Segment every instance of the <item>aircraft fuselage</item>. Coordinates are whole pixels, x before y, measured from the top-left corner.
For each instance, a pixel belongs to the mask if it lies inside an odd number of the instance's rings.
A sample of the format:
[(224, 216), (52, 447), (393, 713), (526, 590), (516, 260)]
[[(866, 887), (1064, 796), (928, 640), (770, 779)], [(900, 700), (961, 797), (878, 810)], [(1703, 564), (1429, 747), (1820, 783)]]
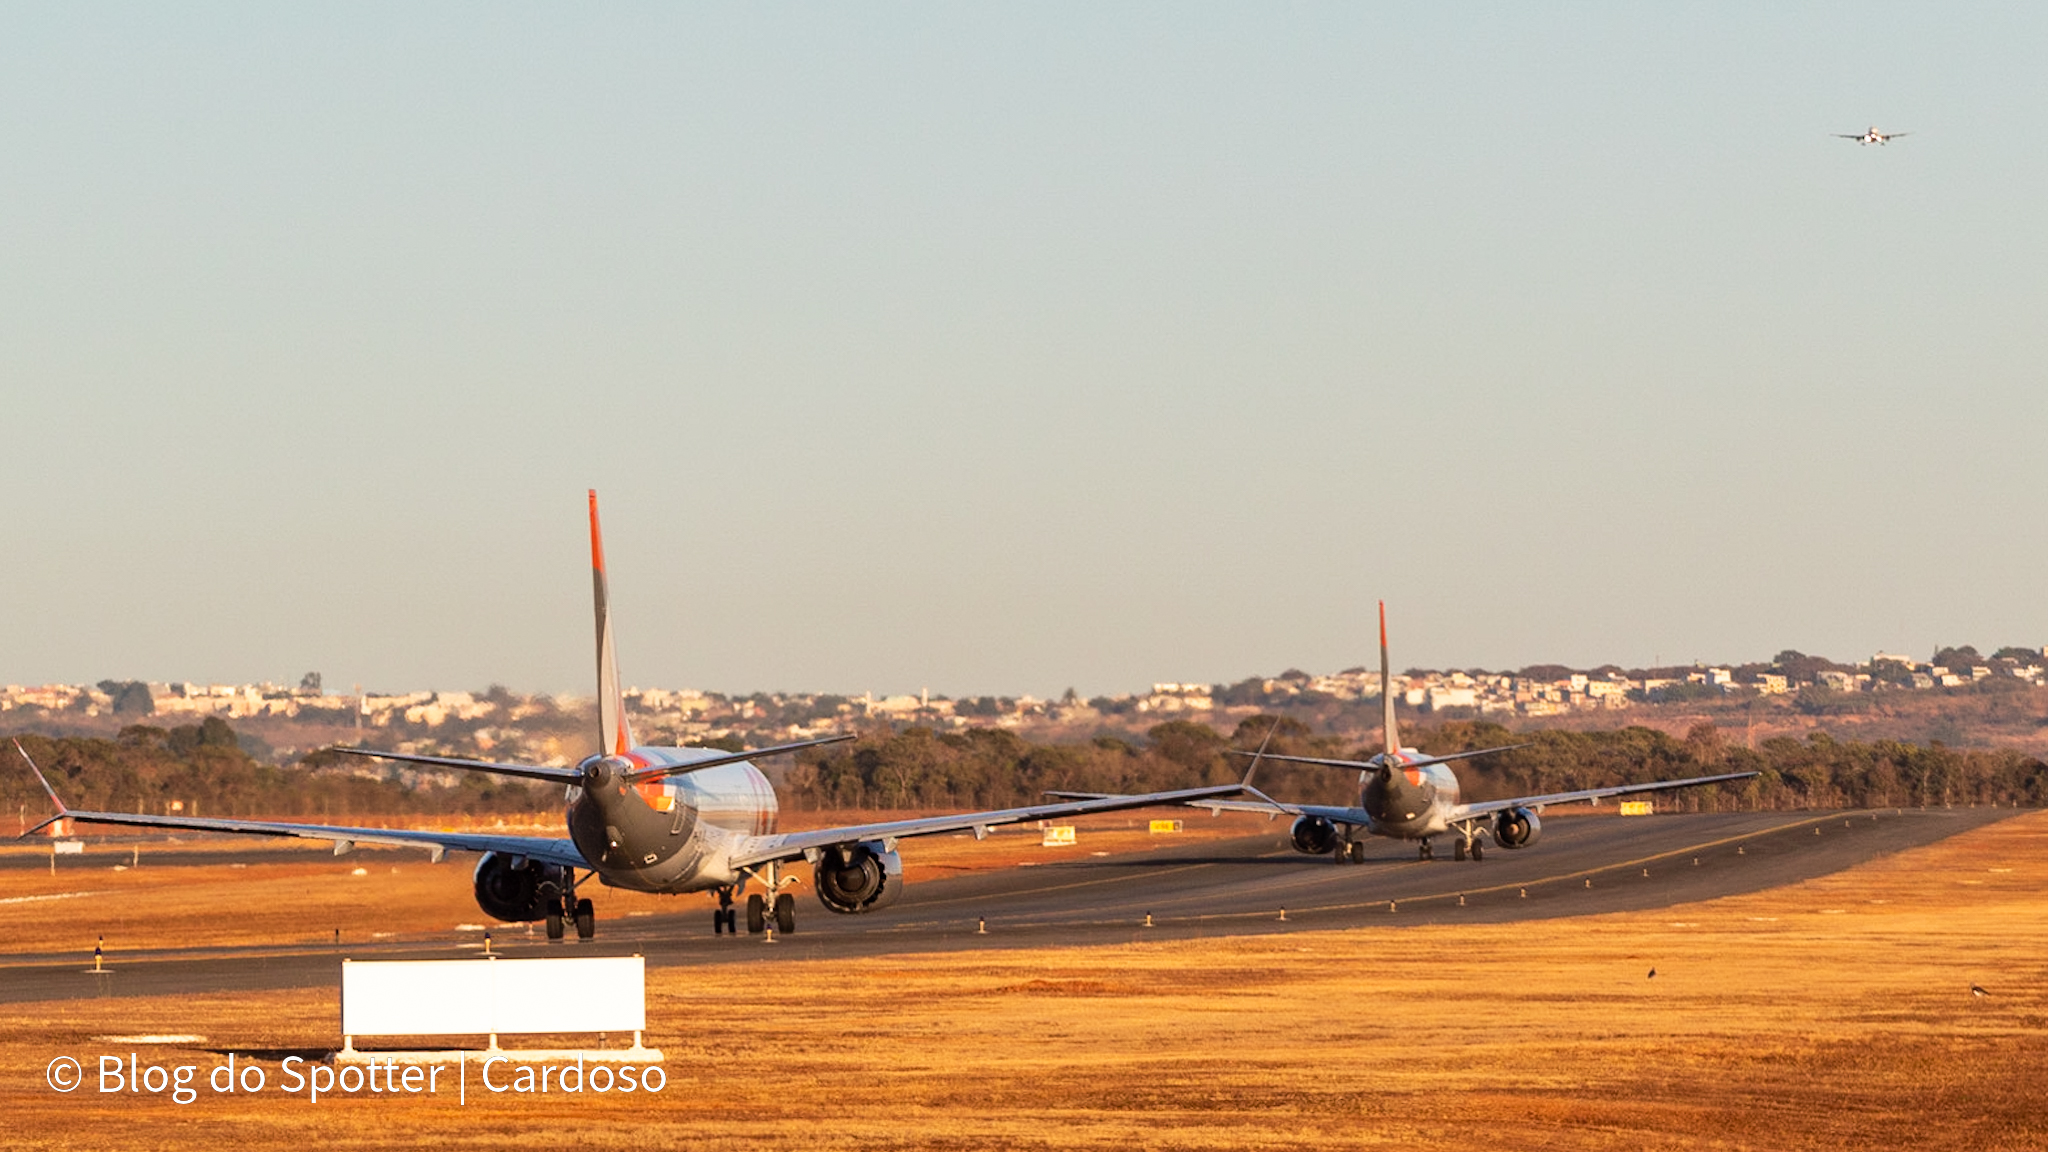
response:
[(635, 784), (622, 780), (622, 773), (651, 766), (688, 762), (683, 750), (642, 746), (620, 756), (593, 759), (585, 763), (586, 784), (568, 788), (566, 819), (570, 837), (607, 886), (657, 893), (687, 893), (729, 886), (742, 879), (726, 861), (739, 837), (772, 834), (779, 809), (771, 783), (751, 764), (742, 762)]
[(1400, 839), (1413, 839), (1441, 834), (1448, 828), (1447, 812), (1460, 802), (1461, 791), (1457, 777), (1446, 764), (1410, 765), (1408, 759), (1422, 754), (1407, 748), (1400, 753), (1375, 757), (1376, 768), (1363, 773), (1360, 806), (1372, 820), (1367, 829), (1376, 835)]

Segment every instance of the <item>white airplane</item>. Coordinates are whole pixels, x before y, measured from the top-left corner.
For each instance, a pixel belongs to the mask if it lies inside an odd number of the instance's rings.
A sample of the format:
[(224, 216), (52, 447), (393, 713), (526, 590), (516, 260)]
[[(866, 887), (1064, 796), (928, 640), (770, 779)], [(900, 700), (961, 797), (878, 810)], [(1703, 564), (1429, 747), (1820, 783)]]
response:
[(1854, 140), (1864, 145), (1873, 144), (1885, 145), (1890, 139), (1902, 137), (1911, 133), (1903, 132), (1881, 133), (1874, 126), (1867, 129), (1866, 133), (1858, 134), (1832, 134), (1837, 138), (1849, 139)]
[[(1419, 842), (1419, 859), (1433, 859), (1431, 838), (1447, 834), (1455, 837), (1455, 859), (1481, 860), (1486, 837), (1508, 850), (1529, 846), (1541, 834), (1539, 813), (1544, 806), (1635, 793), (1665, 790), (1751, 778), (1759, 773), (1747, 772), (1597, 788), (1472, 803), (1461, 802), (1460, 784), (1449, 763), (1526, 746), (1515, 745), (1435, 756), (1400, 746), (1392, 694), (1384, 604), (1379, 604), (1383, 716), (1383, 751), (1365, 761), (1277, 755), (1264, 752), (1236, 754), (1267, 760), (1358, 770), (1361, 798), (1355, 807), (1279, 803), (1251, 788), (1249, 773), (1243, 788), (1258, 800), (1196, 799), (1184, 803), (1213, 812), (1243, 811), (1295, 816), (1289, 839), (1296, 851), (1311, 855), (1332, 854), (1337, 863), (1363, 863), (1365, 844), (1356, 838), (1358, 832)], [(1053, 797), (1111, 799), (1111, 793), (1052, 792)]]
[(846, 734), (729, 754), (712, 749), (639, 745), (625, 713), (608, 608), (607, 580), (594, 489), (589, 498), (596, 621), (599, 751), (574, 767), (515, 764), (344, 748), (335, 751), (413, 763), (558, 782), (566, 786), (566, 838), (544, 838), (70, 810), (17, 740), (15, 745), (59, 810), (24, 836), (60, 820), (331, 840), (338, 856), (361, 844), (425, 848), (436, 863), (450, 850), (482, 853), (472, 881), (481, 910), (505, 922), (545, 921), (549, 939), (560, 939), (569, 920), (583, 939), (595, 934), (592, 901), (576, 894), (593, 876), (606, 886), (653, 893), (715, 892), (714, 931), (737, 931), (734, 899), (754, 882), (761, 890), (746, 897), (748, 932), (795, 931), (794, 897), (782, 889), (800, 882), (784, 868), (808, 862), (819, 901), (831, 912), (849, 914), (880, 910), (901, 894), (902, 872), (896, 844), (903, 838), (967, 831), (981, 839), (995, 826), (1242, 794), (1241, 785), (1223, 785), (786, 833), (773, 831), (778, 808), (772, 785), (749, 760), (853, 738)]

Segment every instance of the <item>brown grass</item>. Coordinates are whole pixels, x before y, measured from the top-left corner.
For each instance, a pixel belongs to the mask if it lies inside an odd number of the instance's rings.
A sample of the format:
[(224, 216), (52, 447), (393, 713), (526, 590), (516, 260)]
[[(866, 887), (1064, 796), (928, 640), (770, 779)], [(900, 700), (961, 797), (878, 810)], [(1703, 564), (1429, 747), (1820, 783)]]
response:
[[(2048, 814), (2031, 814), (1794, 888), (1666, 910), (1520, 925), (1415, 927), (1065, 950), (966, 953), (662, 970), (649, 976), (650, 1042), (665, 1049), (671, 1085), (659, 1097), (403, 1098), (212, 1097), (184, 1107), (130, 1096), (54, 1095), (41, 1082), (49, 1058), (139, 1050), (158, 1062), (213, 1063), (212, 1049), (326, 1048), (334, 1045), (334, 991), (27, 1005), (0, 1010), (0, 1142), (22, 1147), (504, 1147), (515, 1142), (576, 1147), (805, 1148), (1328, 1148), (1469, 1145), (1549, 1148), (2048, 1148), (2048, 1112), (2038, 1086), (2048, 1068), (2048, 901)], [(149, 1048), (94, 1039), (130, 1033), (201, 1033), (205, 1045)]]

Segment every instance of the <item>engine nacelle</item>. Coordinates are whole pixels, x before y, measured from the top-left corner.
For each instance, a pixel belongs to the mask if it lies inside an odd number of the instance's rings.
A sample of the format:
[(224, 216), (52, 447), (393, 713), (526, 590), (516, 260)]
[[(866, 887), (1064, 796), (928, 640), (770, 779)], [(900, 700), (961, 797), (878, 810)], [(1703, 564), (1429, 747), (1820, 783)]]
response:
[(1290, 836), (1292, 845), (1297, 852), (1312, 855), (1328, 854), (1336, 848), (1339, 838), (1335, 825), (1328, 819), (1316, 816), (1301, 816), (1292, 825)]
[(1501, 847), (1511, 849), (1524, 847), (1534, 842), (1540, 834), (1540, 820), (1536, 812), (1528, 808), (1516, 807), (1501, 811), (1496, 820), (1493, 837)]
[(830, 911), (842, 914), (854, 914), (874, 911), (892, 904), (900, 894), (903, 886), (901, 860), (896, 852), (885, 850), (880, 843), (865, 842), (827, 848), (814, 865), (814, 885), (820, 902)]
[(477, 903), (484, 912), (502, 921), (517, 922), (543, 920), (550, 908), (560, 908), (561, 895), (569, 889), (570, 870), (560, 865), (545, 864), (527, 859), (515, 868), (517, 857), (488, 851), (480, 859), (474, 874), (474, 889)]

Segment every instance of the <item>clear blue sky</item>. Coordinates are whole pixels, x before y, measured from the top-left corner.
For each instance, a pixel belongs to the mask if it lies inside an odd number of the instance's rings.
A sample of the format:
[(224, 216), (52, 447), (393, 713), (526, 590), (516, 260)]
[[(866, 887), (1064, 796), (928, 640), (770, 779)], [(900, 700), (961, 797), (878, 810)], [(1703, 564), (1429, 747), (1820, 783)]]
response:
[[(0, 581), (0, 681), (290, 678), (317, 668), (335, 685), (589, 691), (591, 654), (582, 492), (602, 492), (626, 679), (715, 689), (1087, 693), (1369, 662), (1374, 599), (1388, 600), (1402, 667), (1760, 660), (1787, 646), (1837, 657), (2048, 641), (2042, 445), (2048, 426), (2048, 12), (2022, 5), (1061, 5), (975, 6), (9, 5), (0, 9), (0, 394), (8, 550)], [(1883, 149), (1828, 137), (1874, 125), (1914, 133)]]

